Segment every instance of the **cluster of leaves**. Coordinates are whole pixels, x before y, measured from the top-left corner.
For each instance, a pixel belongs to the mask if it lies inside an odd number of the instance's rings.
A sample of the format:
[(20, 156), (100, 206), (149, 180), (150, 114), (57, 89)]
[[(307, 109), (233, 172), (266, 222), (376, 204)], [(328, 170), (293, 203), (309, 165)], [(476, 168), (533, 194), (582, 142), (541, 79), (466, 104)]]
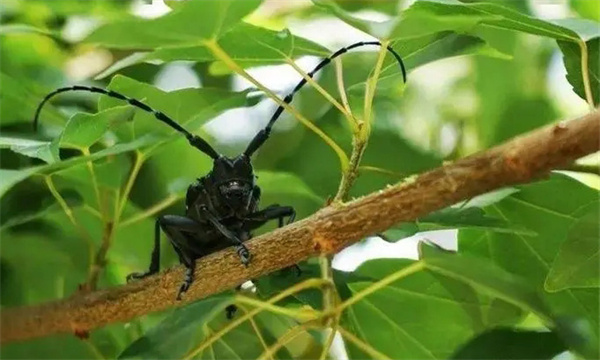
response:
[[(224, 111), (256, 105), (249, 91), (232, 91), (228, 85), (233, 72), (262, 65), (290, 64), (301, 55), (327, 56), (331, 51), (288, 30), (272, 31), (250, 16), (261, 4), (261, 0), (228, 0), (171, 2), (172, 13), (147, 21), (126, 14), (127, 2), (119, 1), (16, 1), (2, 8), (0, 34), (1, 166), (0, 170), (1, 306), (8, 307), (64, 298), (74, 292), (123, 284), (126, 274), (148, 267), (154, 215), (181, 212), (186, 185), (209, 170), (212, 163), (152, 116), (113, 99), (78, 94), (63, 97), (61, 106), (48, 104), (42, 113), (42, 135), (31, 134), (31, 117), (44, 94), (69, 81), (63, 70), (72, 58), (102, 48), (115, 59), (93, 82), (141, 100), (209, 139), (202, 126)], [(80, 340), (69, 334), (0, 347), (2, 357), (119, 358), (326, 358), (333, 338), (321, 330), (331, 327), (342, 334), (350, 358), (546, 358), (568, 350), (588, 358), (598, 357), (598, 191), (562, 173), (541, 181), (483, 196), (389, 230), (386, 236), (395, 241), (425, 230), (458, 229), (458, 255), (422, 244), (419, 260), (370, 260), (352, 272), (324, 271), (314, 259), (302, 265), (302, 277), (282, 272), (256, 280), (256, 293), (217, 295), (175, 310), (92, 331), (90, 339)], [(600, 27), (591, 20), (574, 19), (550, 22), (531, 17), (524, 3), (511, 1), (503, 5), (474, 1), (424, 0), (399, 13), (397, 1), (353, 1), (313, 0), (314, 5), (295, 14), (279, 14), (277, 20), (296, 15), (304, 21), (330, 16), (392, 45), (403, 58), (410, 74), (435, 61), (467, 55), (473, 70), (453, 84), (452, 93), (432, 107), (426, 94), (409, 82), (405, 88), (394, 60), (386, 56), (374, 78), (377, 53), (349, 53), (342, 59), (343, 79), (352, 114), (363, 113), (363, 98), (375, 96), (372, 112), (367, 110), (368, 146), (357, 169), (360, 175), (348, 195), (359, 196), (463, 154), (490, 146), (557, 119), (558, 111), (547, 95), (545, 75), (552, 49), (561, 49), (573, 91), (592, 105), (599, 103), (599, 57)], [(337, 153), (303, 125), (278, 132), (255, 158), (263, 204), (277, 203), (293, 205), (301, 218), (313, 213), (335, 194), (341, 178), (339, 160), (349, 156), (358, 139), (336, 107), (313, 88), (304, 89), (294, 101), (294, 108), (316, 124), (339, 149)], [(192, 69), (205, 86), (166, 92), (151, 84), (164, 63), (183, 60), (194, 62)], [(104, 23), (82, 40), (66, 41), (60, 30), (74, 14), (99, 18)], [(316, 80), (337, 102), (342, 102), (335, 66), (329, 66)], [(479, 106), (470, 112), (451, 106), (468, 90), (476, 92)], [(449, 125), (459, 136), (451, 151), (444, 151), (439, 134)], [(387, 14), (386, 22), (366, 21), (355, 12), (368, 9)], [(234, 302), (241, 308), (236, 318), (227, 322), (223, 309)], [(176, 263), (173, 252), (163, 251), (162, 266)], [(580, 14), (594, 14), (581, 1), (572, 4)], [(431, 109), (443, 115), (443, 121), (428, 121)], [(220, 150), (235, 152), (239, 144), (221, 144)], [(376, 95), (367, 79), (378, 81)]]

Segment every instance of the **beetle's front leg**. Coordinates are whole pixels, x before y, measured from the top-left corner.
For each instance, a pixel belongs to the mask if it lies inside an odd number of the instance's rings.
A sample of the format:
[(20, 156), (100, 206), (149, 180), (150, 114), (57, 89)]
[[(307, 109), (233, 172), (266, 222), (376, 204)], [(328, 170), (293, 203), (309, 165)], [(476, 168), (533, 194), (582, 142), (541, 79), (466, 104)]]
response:
[(199, 208), (203, 213), (206, 219), (226, 238), (234, 245), (236, 252), (240, 258), (243, 265), (247, 267), (249, 264), (251, 258), (251, 254), (247, 248), (239, 238), (222, 224), (220, 222), (206, 207)]
[(155, 224), (154, 245), (151, 257), (150, 265), (148, 271), (141, 273), (134, 273), (127, 275), (126, 279), (128, 283), (133, 280), (141, 279), (154, 274), (159, 271), (160, 255), (160, 236), (161, 226), (160, 224), (162, 216), (156, 219)]
[(177, 299), (181, 300), (181, 295), (187, 291), (193, 282), (193, 278), (195, 266), (195, 259), (201, 255), (195, 247), (191, 244), (189, 239), (185, 233), (200, 233), (204, 230), (198, 223), (193, 220), (182, 216), (167, 215), (158, 217), (155, 227), (155, 242), (152, 254), (150, 267), (148, 271), (143, 273), (134, 273), (127, 276), (128, 281), (136, 279), (140, 279), (159, 272), (160, 246), (160, 230), (162, 229), (166, 234), (181, 262), (186, 268), (185, 278), (177, 294)]

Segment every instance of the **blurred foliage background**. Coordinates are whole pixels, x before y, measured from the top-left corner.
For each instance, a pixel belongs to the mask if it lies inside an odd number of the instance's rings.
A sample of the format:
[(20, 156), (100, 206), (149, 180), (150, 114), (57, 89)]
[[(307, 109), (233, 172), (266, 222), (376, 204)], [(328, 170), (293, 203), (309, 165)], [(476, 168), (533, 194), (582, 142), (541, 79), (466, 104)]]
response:
[[(536, 127), (583, 114), (599, 104), (599, 2), (591, 0), (551, 1), (478, 1), (300, 0), (188, 1), (4, 0), (0, 6), (0, 233), (1, 307), (28, 305), (67, 297), (77, 292), (124, 284), (126, 274), (147, 268), (150, 257), (155, 215), (183, 213), (186, 186), (211, 169), (211, 162), (151, 116), (117, 101), (82, 92), (65, 93), (47, 104), (41, 114), (41, 130), (34, 134), (31, 122), (37, 105), (46, 94), (58, 87), (80, 84), (108, 87), (140, 100), (166, 113), (228, 155), (237, 154), (266, 122), (275, 108), (275, 103), (216, 57), (200, 40), (213, 37), (231, 58), (278, 96), (284, 97), (302, 77), (288, 64), (293, 59), (307, 72), (335, 49), (362, 40), (389, 39), (408, 67), (408, 81), (405, 85), (391, 55), (385, 58), (375, 97), (370, 137), (350, 197), (365, 195), (409, 176), (490, 147)], [(457, 244), (464, 259), (422, 248), (422, 261), (461, 268), (462, 278), (427, 270), (397, 282), (356, 303), (337, 320), (345, 330), (329, 352), (326, 332), (304, 330), (272, 356), (280, 358), (317, 358), (322, 354), (334, 358), (486, 358), (549, 358), (565, 351), (593, 358), (598, 351), (597, 196), (599, 177), (586, 171), (558, 173), (538, 183), (499, 192), (388, 231), (388, 241), (395, 242), (424, 231), (447, 229), (445, 244)], [(262, 313), (208, 346), (204, 341), (226, 324), (222, 309), (236, 298), (226, 293), (186, 307), (91, 331), (87, 339), (65, 334), (0, 347), (2, 358), (255, 358), (299, 322), (280, 314)], [(313, 213), (335, 195), (341, 178), (339, 158), (321, 139), (286, 112), (271, 138), (254, 159), (265, 206), (274, 203), (294, 205), (301, 219)], [(306, 85), (291, 105), (331, 137), (350, 156), (353, 135), (342, 113), (312, 87)], [(342, 302), (389, 275), (418, 263), (412, 260), (370, 260), (354, 271), (333, 273)], [(367, 80), (375, 66), (378, 52), (373, 47), (342, 56), (343, 84), (353, 113), (362, 114)], [(279, 272), (259, 280), (252, 296), (262, 300), (301, 280)], [(340, 102), (336, 66), (328, 66), (316, 76), (318, 83)], [(281, 306), (322, 308), (320, 293), (313, 291), (292, 297)], [(534, 289), (544, 305), (517, 306), (521, 293)], [(591, 99), (587, 99), (582, 73), (582, 43), (587, 52)], [(162, 268), (174, 265), (177, 258), (163, 238)], [(509, 288), (496, 289), (498, 270), (516, 277)], [(319, 276), (317, 262), (302, 263), (303, 277)], [(581, 161), (578, 170), (598, 168), (597, 155)], [(354, 252), (336, 259), (336, 264), (363, 262)], [(491, 267), (485, 280), (477, 279), (478, 269)], [(387, 257), (407, 257), (399, 249)]]

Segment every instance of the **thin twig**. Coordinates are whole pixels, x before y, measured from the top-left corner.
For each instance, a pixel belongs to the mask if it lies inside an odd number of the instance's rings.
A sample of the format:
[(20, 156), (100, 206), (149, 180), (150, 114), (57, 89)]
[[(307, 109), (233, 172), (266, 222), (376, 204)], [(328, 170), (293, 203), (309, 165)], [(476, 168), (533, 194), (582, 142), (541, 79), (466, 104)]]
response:
[(347, 114), (350, 114), (347, 118), (350, 123), (352, 129), (356, 131), (357, 120), (352, 113), (351, 107), (350, 107), (345, 88), (344, 84), (343, 75), (343, 71), (342, 58), (338, 57), (334, 59), (334, 63), (336, 74), (336, 81), (341, 100)]
[(128, 226), (152, 216), (170, 206), (184, 197), (179, 195), (171, 194), (162, 200), (141, 212), (127, 219), (120, 222), (120, 226), (124, 227)]
[(255, 299), (242, 295), (235, 295), (235, 302), (261, 308), (264, 310), (267, 310), (273, 313), (282, 315), (290, 317), (295, 319), (306, 320), (313, 319), (318, 316), (318, 312), (314, 310), (306, 309), (302, 308), (298, 309), (287, 308), (275, 305), (274, 304)]
[(120, 195), (119, 199), (115, 204), (116, 208), (113, 220), (112, 221), (107, 219), (104, 223), (104, 227), (101, 244), (97, 252), (91, 265), (90, 270), (86, 284), (84, 285), (84, 289), (89, 290), (95, 290), (101, 272), (106, 265), (106, 257), (112, 243), (116, 230), (119, 226), (120, 219), (129, 197), (131, 190), (144, 161), (144, 156), (139, 151), (135, 151), (135, 160), (131, 171), (122, 194)]
[(308, 279), (289, 288), (265, 302), (258, 304), (258, 306), (242, 316), (233, 320), (226, 326), (213, 334), (183, 357), (185, 359), (191, 359), (195, 357), (204, 349), (247, 320), (255, 316), (262, 311), (266, 310), (269, 304), (273, 304), (289, 296), (306, 289), (323, 286), (324, 282), (320, 279)]
[[(265, 341), (261, 331), (253, 317), (249, 317), (249, 321), (254, 331), (265, 352), (268, 350), (268, 346)], [(239, 305), (238, 306), (243, 312), (247, 314), (249, 312), (246, 308), (245, 306)], [(272, 356), (271, 355), (270, 360), (274, 360)]]
[[(96, 174), (93, 163), (92, 161), (87, 161), (86, 164), (91, 177), (92, 185), (96, 198), (98, 208), (103, 220), (106, 218), (106, 212), (104, 211), (104, 207), (102, 202), (98, 183)], [(87, 157), (91, 156), (90, 152), (88, 147), (86, 147), (81, 149), (82, 155)]]
[(67, 217), (72, 224), (78, 231), (80, 235), (86, 242), (88, 246), (88, 254), (90, 266), (93, 262), (94, 255), (94, 242), (91, 236), (85, 228), (79, 224), (74, 215), (72, 210), (60, 193), (58, 192), (52, 179), (52, 175), (44, 175), (44, 179), (47, 186), (50, 192), (59, 204)]
[(313, 123), (302, 115), (292, 107), (279, 98), (278, 96), (255, 79), (236, 63), (231, 58), (215, 41), (207, 41), (204, 44), (212, 53), (218, 59), (225, 63), (228, 67), (246, 79), (256, 86), (279, 105), (296, 117), (300, 122), (311, 130), (323, 140), (335, 151), (338, 156), (342, 170), (346, 169), (348, 165), (348, 157), (338, 144)]
[[(586, 42), (582, 40), (578, 40), (577, 42), (580, 48), (581, 54), (581, 66), (582, 78), (585, 92), (586, 100), (590, 108), (590, 110), (594, 110), (595, 106), (592, 92), (589, 74), (589, 67), (588, 65), (589, 61), (589, 57), (588, 48)], [(594, 59), (595, 62), (599, 59)]]
[(303, 332), (310, 328), (319, 326), (313, 322), (307, 322), (288, 329), (288, 331), (278, 338), (276, 342), (272, 345), (262, 354), (257, 359), (264, 359), (267, 357), (271, 357), (275, 354), (284, 346), (298, 336)]
[(353, 334), (340, 326), (339, 330), (344, 339), (348, 340), (360, 349), (375, 359), (382, 359), (380, 360), (390, 359), (388, 356), (378, 351), (368, 344), (361, 340)]

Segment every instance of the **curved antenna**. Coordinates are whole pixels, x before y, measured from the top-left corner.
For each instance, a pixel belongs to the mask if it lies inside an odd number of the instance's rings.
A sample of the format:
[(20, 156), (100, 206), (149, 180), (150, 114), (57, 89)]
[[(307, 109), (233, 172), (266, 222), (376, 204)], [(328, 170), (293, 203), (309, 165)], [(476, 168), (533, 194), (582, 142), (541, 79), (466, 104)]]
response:
[[(245, 155), (249, 157), (268, 139), (274, 124), (284, 110), (284, 106), (280, 105), (272, 116), (267, 125), (264, 129), (260, 130), (250, 143), (244, 152)], [(323, 60), (310, 72), (307, 75), (312, 78), (316, 72), (328, 64), (334, 59), (350, 50), (361, 46), (370, 45), (374, 45), (381, 46), (382, 44), (377, 41), (373, 41), (369, 42), (359, 42), (340, 49), (328, 57)], [(402, 74), (404, 83), (406, 81), (406, 70), (403, 61), (397, 52), (389, 46), (385, 47), (395, 58), (399, 64)], [(307, 82), (306, 78), (303, 78), (283, 100), (284, 103), (288, 104), (292, 101), (294, 94), (300, 90)]]
[(48, 94), (37, 107), (33, 122), (34, 131), (37, 131), (38, 123), (39, 123), (38, 119), (43, 106), (49, 99), (58, 94), (69, 91), (84, 91), (103, 94), (107, 96), (125, 101), (131, 105), (154, 115), (155, 118), (171, 127), (186, 136), (190, 144), (213, 159), (219, 158), (220, 154), (213, 149), (205, 140), (198, 136), (192, 134), (172, 119), (163, 113), (153, 109), (149, 106), (135, 99), (126, 96), (111, 90), (95, 87), (80, 86), (76, 85), (76, 86), (60, 88)]

